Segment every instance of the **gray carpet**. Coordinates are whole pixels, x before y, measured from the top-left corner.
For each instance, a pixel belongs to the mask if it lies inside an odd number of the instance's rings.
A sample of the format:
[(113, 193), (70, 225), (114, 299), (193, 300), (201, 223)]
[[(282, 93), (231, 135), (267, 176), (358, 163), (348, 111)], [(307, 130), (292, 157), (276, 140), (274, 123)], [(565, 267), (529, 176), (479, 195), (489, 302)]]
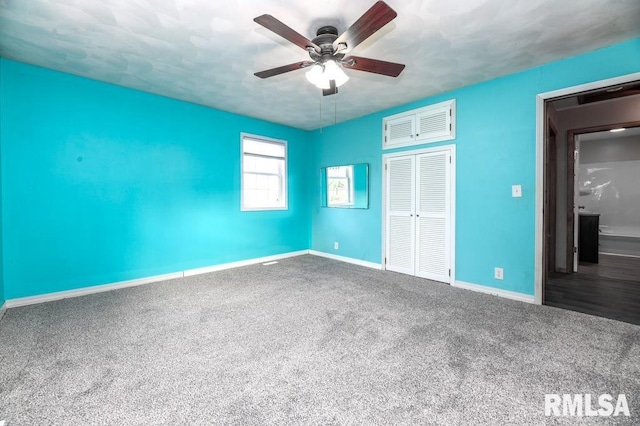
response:
[(544, 416), (544, 393), (626, 393), (633, 417), (607, 420), (623, 424), (640, 424), (640, 327), (545, 306), (534, 306), (398, 274), (378, 271), (311, 256), (301, 256), (270, 266), (258, 265), (45, 304), (9, 310), (0, 324), (0, 421), (7, 420), (7, 426), (104, 424), (115, 425), (187, 424), (439, 424), (443, 425), (566, 424), (605, 424), (602, 418), (548, 418)]

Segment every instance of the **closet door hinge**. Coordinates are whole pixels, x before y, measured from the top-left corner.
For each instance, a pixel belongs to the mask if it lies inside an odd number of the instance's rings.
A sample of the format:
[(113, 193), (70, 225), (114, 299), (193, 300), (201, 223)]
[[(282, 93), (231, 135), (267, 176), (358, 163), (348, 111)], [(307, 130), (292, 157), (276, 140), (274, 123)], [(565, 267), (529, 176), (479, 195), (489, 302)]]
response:
[(448, 276), (451, 277), (451, 269), (449, 269), (448, 272)]

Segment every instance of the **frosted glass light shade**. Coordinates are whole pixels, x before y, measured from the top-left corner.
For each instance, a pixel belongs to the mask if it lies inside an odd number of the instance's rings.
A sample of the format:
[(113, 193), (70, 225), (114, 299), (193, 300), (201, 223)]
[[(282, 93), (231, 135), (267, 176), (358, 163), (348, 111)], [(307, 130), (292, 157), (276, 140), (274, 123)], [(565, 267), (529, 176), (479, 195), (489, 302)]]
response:
[(306, 78), (313, 84), (317, 87), (321, 89), (329, 89), (330, 87), (329, 81), (324, 74), (324, 71), (322, 66), (318, 64), (314, 64), (306, 73)]
[(317, 87), (323, 89), (330, 89), (330, 80), (334, 80), (337, 87), (343, 85), (349, 78), (344, 72), (341, 67), (337, 65), (335, 61), (329, 60), (324, 65), (314, 64), (306, 73), (306, 78)]
[(337, 65), (335, 61), (329, 59), (325, 64), (324, 74), (328, 80), (335, 80), (336, 86), (339, 87), (343, 85), (349, 78), (339, 65)]

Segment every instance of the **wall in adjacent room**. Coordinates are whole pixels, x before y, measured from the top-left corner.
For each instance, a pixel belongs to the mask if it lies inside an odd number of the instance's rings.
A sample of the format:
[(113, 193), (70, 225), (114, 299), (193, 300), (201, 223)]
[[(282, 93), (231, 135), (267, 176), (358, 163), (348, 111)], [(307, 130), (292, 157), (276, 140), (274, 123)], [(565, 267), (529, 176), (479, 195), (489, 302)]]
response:
[[(312, 195), (312, 249), (381, 264), (382, 206), (382, 154), (389, 151), (382, 151), (382, 119), (386, 116), (451, 99), (457, 102), (457, 136), (455, 140), (427, 146), (455, 143), (457, 148), (456, 241), (456, 280), (534, 295), (536, 146), (536, 94), (640, 71), (640, 38), (603, 49), (549, 64), (519, 73), (435, 96), (316, 131), (313, 136), (314, 191)], [(320, 167), (353, 163), (370, 163), (370, 208), (366, 210), (345, 210), (320, 207)], [(511, 187), (514, 183), (522, 185), (523, 198), (511, 198)], [(493, 279), (494, 267), (504, 267), (504, 281)], [(337, 96), (349, 96), (347, 87)], [(340, 250), (334, 250), (332, 244), (340, 242)]]
[[(640, 96), (631, 96), (564, 109), (557, 112), (558, 134), (558, 159), (567, 158), (568, 143), (567, 138), (567, 131), (592, 127), (640, 121)], [(556, 261), (558, 266), (566, 264), (567, 216), (567, 209), (571, 207), (567, 203), (567, 194), (568, 186), (567, 165), (565, 161), (558, 161), (557, 204)]]
[[(2, 241), (4, 252), (4, 296), (8, 299), (60, 291), (307, 249), (309, 245), (309, 223), (307, 187), (309, 155), (308, 132), (7, 60), (1, 60), (2, 84), (1, 93)], [(240, 132), (288, 140), (289, 209), (285, 211), (240, 212)]]
[(600, 140), (580, 141), (579, 173), (578, 180), (580, 192), (579, 203), (584, 206), (586, 211), (600, 213), (599, 225), (634, 230), (633, 235), (640, 235), (640, 136), (622, 137), (610, 137), (604, 136)]

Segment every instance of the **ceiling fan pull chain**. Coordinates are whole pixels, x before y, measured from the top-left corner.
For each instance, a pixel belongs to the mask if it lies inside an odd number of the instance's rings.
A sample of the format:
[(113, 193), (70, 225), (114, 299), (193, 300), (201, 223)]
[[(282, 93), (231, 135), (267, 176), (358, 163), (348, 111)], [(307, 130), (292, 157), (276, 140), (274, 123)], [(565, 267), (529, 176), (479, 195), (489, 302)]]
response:
[(320, 126), (321, 124), (320, 130), (321, 135), (323, 131), (323, 125), (322, 108), (322, 101), (323, 97), (322, 94), (319, 98), (320, 102)]

